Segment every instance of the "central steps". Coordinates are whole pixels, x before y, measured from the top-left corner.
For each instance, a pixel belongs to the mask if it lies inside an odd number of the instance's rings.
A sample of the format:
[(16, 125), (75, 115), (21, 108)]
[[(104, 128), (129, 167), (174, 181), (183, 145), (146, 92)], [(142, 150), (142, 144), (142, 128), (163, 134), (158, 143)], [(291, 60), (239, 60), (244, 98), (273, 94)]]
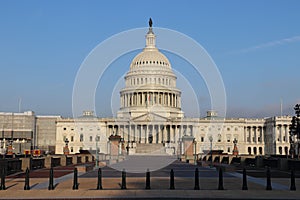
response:
[(138, 143), (136, 146), (136, 154), (143, 154), (160, 155), (167, 155), (165, 148), (163, 144), (150, 144)]

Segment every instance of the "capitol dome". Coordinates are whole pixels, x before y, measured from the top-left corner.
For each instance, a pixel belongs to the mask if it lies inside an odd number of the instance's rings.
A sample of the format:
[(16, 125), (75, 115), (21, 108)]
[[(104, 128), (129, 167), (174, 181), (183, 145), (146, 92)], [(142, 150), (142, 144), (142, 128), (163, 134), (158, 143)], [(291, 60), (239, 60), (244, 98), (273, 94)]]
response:
[(145, 67), (149, 66), (149, 67), (153, 66), (162, 67), (171, 68), (171, 65), (169, 61), (166, 56), (161, 53), (158, 49), (154, 50), (149, 50), (145, 49), (145, 50), (137, 55), (133, 60), (131, 64), (130, 69), (132, 69), (140, 67)]
[(118, 118), (137, 118), (150, 112), (165, 118), (183, 118), (183, 113), (181, 110), (181, 91), (176, 86), (176, 80), (177, 78), (171, 67), (170, 61), (168, 59), (164, 54), (160, 52), (155, 43), (156, 37), (152, 29), (152, 24), (149, 23), (149, 30), (146, 35), (146, 44), (142, 52), (135, 56), (130, 65), (130, 68), (125, 77), (125, 87), (120, 92), (120, 109), (118, 113)]

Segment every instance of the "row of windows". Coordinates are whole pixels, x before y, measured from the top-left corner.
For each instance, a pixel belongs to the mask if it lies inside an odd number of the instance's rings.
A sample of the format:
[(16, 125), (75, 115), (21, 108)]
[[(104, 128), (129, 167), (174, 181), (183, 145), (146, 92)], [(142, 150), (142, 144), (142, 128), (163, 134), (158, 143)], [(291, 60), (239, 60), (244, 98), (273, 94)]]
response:
[(153, 78), (149, 77), (151, 78), (134, 78), (130, 79), (130, 85), (148, 84), (152, 83), (156, 84), (171, 85), (171, 80), (167, 78), (166, 79), (164, 78)]
[[(68, 129), (65, 127), (63, 127), (63, 130), (66, 131)], [(87, 129), (90, 131), (93, 131), (93, 129), (91, 128)], [(72, 131), (74, 131), (74, 128), (69, 129)], [(85, 129), (81, 128), (79, 129), (82, 131)], [(99, 131), (100, 131), (100, 128), (96, 129)]]
[[(83, 142), (84, 140), (84, 135), (82, 134), (80, 134), (80, 142)], [(100, 136), (96, 136), (95, 139), (95, 141), (100, 141)], [(74, 136), (71, 136), (70, 138), (70, 142), (74, 142)], [(90, 136), (89, 139), (90, 142), (93, 142), (93, 136)], [(67, 137), (68, 136), (63, 136), (63, 141), (66, 141)]]
[[(213, 125), (212, 128), (209, 128), (209, 131), (213, 130), (211, 129), (215, 127)], [(238, 128), (234, 128), (234, 131), (238, 131)], [(228, 128), (225, 130), (229, 131), (232, 129)], [(202, 128), (201, 131), (204, 131), (206, 129)], [(219, 126), (218, 130), (220, 131), (221, 129)]]
[[(222, 142), (222, 139), (219, 135), (217, 142)], [(200, 139), (201, 142), (204, 142), (205, 138), (202, 136)], [(226, 139), (227, 142), (231, 142), (231, 138), (230, 140), (231, 137), (227, 137), (227, 141)], [(238, 139), (236, 138), (235, 138), (233, 139)]]
[(133, 63), (136, 65), (141, 64), (139, 65), (144, 64), (159, 64), (169, 66), (169, 64), (161, 61), (141, 61)]

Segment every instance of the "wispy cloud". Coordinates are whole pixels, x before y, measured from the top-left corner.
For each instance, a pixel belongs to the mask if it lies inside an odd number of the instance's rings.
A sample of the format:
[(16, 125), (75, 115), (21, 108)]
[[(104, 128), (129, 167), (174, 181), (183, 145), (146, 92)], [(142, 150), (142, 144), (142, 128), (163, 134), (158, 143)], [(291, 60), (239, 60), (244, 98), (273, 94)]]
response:
[(269, 42), (261, 44), (247, 48), (242, 49), (234, 51), (228, 52), (228, 54), (234, 54), (245, 53), (261, 49), (266, 48), (282, 45), (289, 44), (287, 43), (292, 43), (300, 41), (300, 36), (296, 36), (292, 37), (279, 40)]

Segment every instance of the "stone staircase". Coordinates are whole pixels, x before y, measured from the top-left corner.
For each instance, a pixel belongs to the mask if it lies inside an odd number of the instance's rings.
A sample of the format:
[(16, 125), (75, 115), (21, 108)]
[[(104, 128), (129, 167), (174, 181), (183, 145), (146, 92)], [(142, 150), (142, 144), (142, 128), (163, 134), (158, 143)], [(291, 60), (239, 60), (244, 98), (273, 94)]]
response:
[(136, 154), (140, 154), (157, 155), (167, 155), (165, 148), (163, 145), (164, 144), (150, 144), (138, 143), (136, 147)]

